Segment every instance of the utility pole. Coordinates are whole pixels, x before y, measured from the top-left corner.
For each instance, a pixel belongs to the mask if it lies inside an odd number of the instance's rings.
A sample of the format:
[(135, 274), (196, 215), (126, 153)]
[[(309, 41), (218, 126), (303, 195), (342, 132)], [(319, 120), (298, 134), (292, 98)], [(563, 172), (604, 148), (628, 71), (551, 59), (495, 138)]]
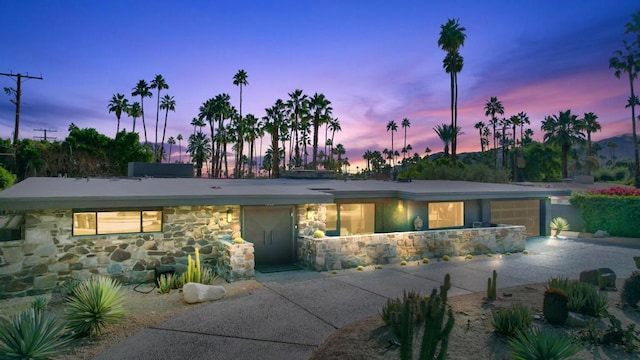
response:
[(43, 132), (44, 134), (44, 136), (39, 136), (33, 138), (39, 139), (43, 139), (45, 141), (47, 141), (47, 132), (57, 132), (57, 130), (53, 129), (40, 128), (38, 129), (34, 129), (34, 131)]
[(42, 76), (38, 77), (31, 76), (27, 75), (8, 73), (0, 73), (0, 76), (16, 77), (17, 86), (16, 89), (6, 87), (4, 88), (5, 92), (9, 95), (14, 94), (16, 99), (10, 101), (16, 105), (15, 126), (13, 140), (14, 146), (17, 142), (19, 133), (19, 124), (21, 96), (21, 84), (22, 78), (29, 79), (36, 79), (43, 80)]

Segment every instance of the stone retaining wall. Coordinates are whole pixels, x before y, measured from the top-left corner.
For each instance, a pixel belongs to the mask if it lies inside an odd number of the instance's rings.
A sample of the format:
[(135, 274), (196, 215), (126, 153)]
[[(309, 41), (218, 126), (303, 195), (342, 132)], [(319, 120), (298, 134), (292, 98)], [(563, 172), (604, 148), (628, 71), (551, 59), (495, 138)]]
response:
[[(0, 298), (40, 294), (52, 291), (67, 278), (83, 279), (95, 275), (107, 275), (120, 280), (124, 283), (136, 283), (153, 279), (153, 269), (160, 264), (186, 268), (187, 256), (194, 253), (197, 246), (200, 250), (202, 264), (224, 271), (223, 276), (229, 276), (229, 280), (253, 277), (253, 245), (249, 244), (228, 248), (232, 238), (240, 237), (239, 207), (193, 206), (163, 208), (163, 232), (89, 236), (72, 236), (72, 210), (50, 210), (25, 213), (25, 240), (5, 242), (0, 242)], [(227, 208), (233, 209), (233, 221), (227, 223)]]
[(440, 257), (444, 255), (455, 256), (471, 254), (517, 252), (525, 250), (526, 230), (524, 226), (506, 226), (501, 227), (466, 229), (432, 230), (426, 231), (389, 233), (336, 237), (315, 238), (304, 236), (298, 239), (297, 253), (299, 262), (309, 268), (319, 271), (332, 270), (378, 264), (397, 263), (403, 260), (419, 260), (423, 258), (429, 258)]

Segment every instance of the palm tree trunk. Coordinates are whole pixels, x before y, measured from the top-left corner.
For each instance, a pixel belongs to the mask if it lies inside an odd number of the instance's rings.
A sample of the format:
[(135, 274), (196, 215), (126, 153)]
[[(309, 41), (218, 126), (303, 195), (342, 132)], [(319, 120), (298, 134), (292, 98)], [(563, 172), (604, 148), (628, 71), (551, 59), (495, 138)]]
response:
[(455, 77), (454, 72), (453, 70), (450, 74), (450, 85), (451, 97), (450, 101), (451, 119), (451, 125), (452, 129), (455, 129), (454, 111), (455, 91)]
[(135, 132), (136, 118), (137, 117), (133, 117), (133, 121), (132, 132), (136, 133)]
[(171, 160), (172, 144), (170, 144), (170, 147), (168, 155), (168, 163), (172, 162), (169, 160)]
[[(145, 141), (144, 144), (145, 146), (148, 142), (147, 139), (147, 135), (145, 119), (144, 112), (144, 96), (141, 95), (141, 100), (142, 118), (144, 134)], [(194, 130), (194, 134), (195, 136), (195, 132)], [(195, 126), (194, 129), (195, 131)]]
[(156, 115), (155, 134), (154, 149), (154, 153), (156, 158), (156, 162), (159, 162), (158, 157), (159, 159), (158, 150), (158, 142), (157, 144), (158, 137), (158, 133), (159, 113), (160, 91), (160, 89), (158, 89), (157, 108)]
[[(633, 69), (630, 68), (628, 71), (629, 75), (631, 95), (632, 126), (633, 132), (634, 155), (635, 159), (634, 172), (634, 177), (635, 181), (634, 184), (635, 188), (640, 188), (640, 162), (638, 148), (635, 111), (636, 99), (634, 91), (633, 78)], [(630, 63), (630, 67), (633, 65)]]
[(161, 147), (160, 160), (161, 163), (162, 161), (162, 154), (164, 151), (164, 144), (166, 133), (166, 128), (168, 116), (168, 111), (169, 111), (168, 107), (165, 114), (165, 118), (163, 131)]

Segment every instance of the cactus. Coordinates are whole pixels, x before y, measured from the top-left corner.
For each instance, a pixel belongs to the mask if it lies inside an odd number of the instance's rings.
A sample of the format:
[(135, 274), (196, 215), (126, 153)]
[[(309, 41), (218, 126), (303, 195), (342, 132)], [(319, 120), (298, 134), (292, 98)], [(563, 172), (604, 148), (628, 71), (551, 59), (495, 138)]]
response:
[(447, 294), (450, 287), (450, 275), (446, 274), (443, 285), (440, 288), (440, 295), (435, 288), (427, 301), (421, 302), (422, 312), (425, 318), (424, 329), (420, 354), (420, 360), (445, 359), (447, 355), (449, 337), (455, 321), (452, 309), (447, 306)]
[(497, 271), (493, 269), (493, 278), (488, 278), (487, 287), (487, 299), (490, 300), (495, 300), (497, 291), (496, 289), (497, 285)]
[(405, 301), (402, 308), (400, 327), (400, 354), (402, 360), (411, 360), (413, 356), (413, 343), (415, 320), (415, 308), (410, 301)]
[(562, 325), (567, 321), (569, 311), (568, 306), (569, 298), (563, 290), (558, 288), (549, 288), (544, 292), (543, 309), (543, 313), (548, 322), (555, 325)]
[(200, 260), (199, 251), (196, 247), (195, 252), (195, 261), (189, 254), (187, 260), (187, 270), (182, 274), (181, 278), (181, 282), (183, 285), (189, 282), (201, 283), (201, 265)]

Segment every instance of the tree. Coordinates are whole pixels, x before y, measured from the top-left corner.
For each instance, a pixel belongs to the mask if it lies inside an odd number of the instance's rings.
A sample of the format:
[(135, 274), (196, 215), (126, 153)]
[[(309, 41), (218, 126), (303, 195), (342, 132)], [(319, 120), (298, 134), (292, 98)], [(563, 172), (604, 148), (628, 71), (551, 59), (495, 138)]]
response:
[(134, 102), (127, 110), (127, 114), (133, 118), (132, 131), (133, 132), (135, 132), (136, 120), (137, 118), (141, 117), (143, 113), (142, 110), (140, 103), (136, 102)]
[(167, 141), (170, 147), (169, 146), (168, 159), (168, 163), (171, 163), (171, 159), (172, 147), (175, 143), (176, 145), (176, 141), (173, 137), (169, 137), (168, 141)]
[(520, 112), (517, 114), (518, 118), (518, 123), (520, 127), (520, 142), (522, 145), (522, 143), (524, 139), (524, 125), (530, 125), (530, 120), (526, 112)]
[(258, 135), (258, 119), (252, 114), (248, 114), (245, 118), (246, 131), (244, 140), (249, 144), (248, 170), (248, 174), (250, 177), (254, 177), (253, 172), (254, 153), (255, 145), (255, 141)]
[[(318, 161), (318, 142), (320, 127), (323, 124), (328, 123), (331, 119), (331, 115), (332, 109), (330, 105), (331, 101), (326, 98), (324, 94), (315, 93), (311, 98), (309, 102), (309, 111), (312, 117), (313, 134), (312, 165), (313, 169), (317, 169)], [(326, 145), (326, 138), (325, 143)]]
[(485, 123), (481, 121), (478, 121), (474, 126), (474, 128), (478, 130), (479, 132), (481, 147), (481, 152), (484, 152), (484, 148), (485, 142), (483, 141), (484, 139), (484, 130), (486, 127)]
[(373, 152), (370, 150), (366, 150), (363, 155), (363, 159), (367, 161), (367, 171), (371, 171), (371, 163), (373, 155)]
[(445, 157), (449, 157), (450, 153), (449, 152), (450, 147), (449, 147), (452, 142), (452, 140), (456, 135), (461, 133), (460, 127), (457, 128), (455, 134), (451, 125), (447, 124), (441, 124), (433, 128), (434, 131), (442, 141), (444, 145), (444, 150)]
[(140, 96), (141, 100), (140, 102), (141, 106), (141, 110), (143, 126), (145, 142), (145, 146), (148, 142), (147, 139), (147, 135), (145, 119), (144, 114), (144, 98), (147, 97), (151, 98), (153, 95), (151, 91), (149, 86), (145, 80), (140, 80), (132, 90), (132, 96)]
[(157, 74), (151, 82), (150, 89), (157, 89), (157, 102), (156, 117), (155, 132), (154, 149), (154, 153), (158, 154), (158, 125), (159, 121), (160, 101), (161, 99), (160, 94), (163, 89), (169, 89), (169, 87), (162, 75)]
[(202, 132), (199, 132), (194, 135), (190, 135), (187, 153), (191, 155), (191, 161), (195, 163), (196, 167), (196, 176), (201, 178), (202, 174), (202, 168), (203, 164), (208, 160), (211, 155), (211, 146), (209, 138)]
[(490, 116), (490, 124), (493, 129), (494, 166), (494, 168), (497, 168), (497, 146), (496, 142), (497, 136), (497, 128), (498, 120), (495, 114), (504, 115), (504, 108), (501, 102), (494, 95), (485, 103), (485, 116)]
[(239, 86), (240, 97), (239, 98), (239, 112), (240, 126), (237, 127), (238, 148), (237, 150), (235, 168), (234, 172), (236, 177), (240, 177), (240, 172), (241, 160), (243, 152), (243, 145), (244, 133), (243, 135), (244, 128), (243, 123), (244, 119), (242, 115), (242, 96), (243, 86), (247, 86), (249, 84), (247, 80), (248, 76), (245, 70), (240, 69), (234, 76), (233, 79), (233, 85)]
[(330, 162), (333, 162), (333, 148), (335, 133), (341, 131), (341, 126), (340, 122), (338, 118), (332, 118), (329, 123), (329, 130), (332, 132), (331, 139), (329, 139), (330, 153)]
[(108, 105), (108, 112), (110, 113), (114, 112), (117, 119), (117, 129), (116, 133), (120, 132), (119, 131), (120, 121), (121, 115), (123, 112), (127, 112), (129, 107), (128, 102), (124, 94), (117, 93), (113, 95)]
[[(463, 46), (467, 36), (465, 33), (466, 29), (460, 26), (458, 19), (449, 19), (446, 23), (441, 26), (440, 36), (438, 40), (438, 46), (447, 53), (443, 61), (443, 67), (446, 73), (450, 74), (451, 104), (451, 129), (457, 129), (457, 107), (458, 95), (457, 74), (462, 71), (463, 63), (463, 58), (459, 53), (459, 49)], [(457, 135), (455, 133), (454, 137), (451, 141), (452, 159), (455, 164), (457, 151)]]
[(197, 127), (201, 128), (205, 126), (206, 125), (203, 119), (197, 118), (199, 117), (194, 117), (191, 122), (190, 125), (194, 126), (194, 130), (193, 134), (195, 135), (196, 133), (196, 129)]
[(559, 115), (548, 116), (543, 120), (541, 129), (544, 133), (544, 140), (557, 145), (561, 150), (561, 154), (562, 178), (568, 178), (568, 168), (567, 157), (572, 145), (584, 141), (584, 134), (582, 133), (580, 124), (576, 115), (571, 114), (570, 110), (558, 113)]
[[(307, 95), (303, 94), (302, 90), (297, 89), (287, 95), (291, 98), (287, 101), (286, 105), (290, 116), (293, 134), (291, 141), (293, 141), (295, 149), (293, 153), (294, 166), (300, 166), (301, 160), (301, 156), (299, 146), (298, 132), (300, 128), (300, 120), (303, 111), (305, 111), (307, 99)], [(290, 158), (291, 156), (291, 150), (290, 152)]]
[(265, 109), (266, 115), (263, 119), (265, 120), (265, 130), (269, 132), (271, 136), (271, 174), (273, 178), (279, 178), (279, 164), (280, 156), (279, 143), (282, 124), (284, 117), (283, 112), (285, 108), (285, 104), (282, 100), (278, 99), (274, 105), (270, 108)]
[(169, 96), (168, 94), (162, 98), (162, 102), (159, 108), (165, 110), (165, 117), (163, 131), (162, 140), (161, 144), (160, 151), (157, 156), (158, 158), (157, 162), (161, 162), (162, 158), (162, 154), (164, 151), (164, 145), (168, 115), (168, 111), (175, 111), (175, 107), (176, 103), (173, 96)]
[(387, 132), (391, 131), (391, 149), (392, 155), (391, 157), (392, 163), (395, 163), (395, 159), (393, 158), (394, 154), (394, 138), (393, 133), (398, 131), (398, 126), (394, 120), (391, 120), (387, 123), (386, 128)]
[(178, 134), (176, 138), (177, 142), (178, 140), (179, 152), (179, 162), (182, 163), (181, 157), (182, 153), (181, 142), (183, 140), (183, 136), (180, 134)]
[(580, 121), (580, 125), (582, 129), (586, 132), (587, 140), (587, 152), (586, 156), (589, 161), (587, 161), (587, 170), (590, 175), (591, 169), (591, 164), (594, 160), (597, 161), (597, 159), (594, 155), (592, 148), (591, 134), (601, 130), (601, 125), (597, 120), (598, 116), (592, 112), (584, 113), (584, 118)]
[(403, 158), (404, 160), (407, 150), (408, 152), (406, 140), (407, 138), (407, 129), (410, 128), (411, 124), (410, 120), (408, 118), (404, 118), (401, 123), (401, 125), (404, 130), (404, 137), (403, 154)]

